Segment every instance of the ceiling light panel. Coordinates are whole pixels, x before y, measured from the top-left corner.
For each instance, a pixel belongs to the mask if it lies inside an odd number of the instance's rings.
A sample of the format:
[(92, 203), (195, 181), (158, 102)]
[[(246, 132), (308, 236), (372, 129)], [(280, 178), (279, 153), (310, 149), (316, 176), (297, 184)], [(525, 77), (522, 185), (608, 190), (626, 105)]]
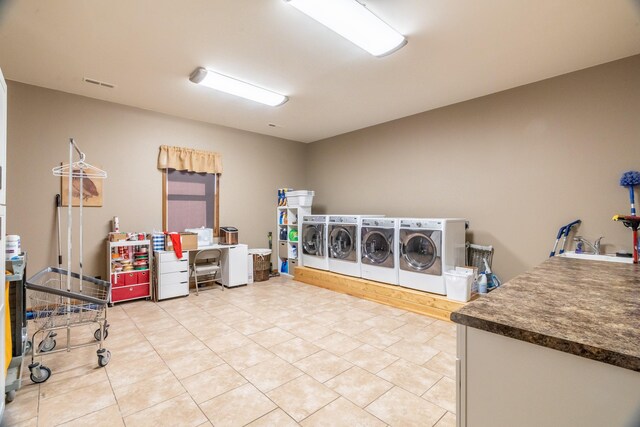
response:
[(234, 78), (200, 67), (193, 72), (190, 77), (190, 81), (210, 88), (267, 105), (272, 106), (278, 106), (283, 104), (288, 101), (288, 97)]
[(354, 0), (285, 0), (291, 5), (373, 55), (380, 57), (394, 52), (404, 46), (407, 42), (406, 38), (375, 15), (363, 5)]

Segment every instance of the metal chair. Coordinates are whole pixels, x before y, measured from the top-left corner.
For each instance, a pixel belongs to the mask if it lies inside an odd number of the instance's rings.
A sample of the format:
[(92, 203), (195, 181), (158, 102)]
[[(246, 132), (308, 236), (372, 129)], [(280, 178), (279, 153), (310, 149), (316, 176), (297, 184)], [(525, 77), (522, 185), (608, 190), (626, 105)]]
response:
[[(191, 267), (191, 274), (194, 276), (196, 288), (196, 294), (199, 295), (199, 283), (215, 282), (218, 278), (218, 273), (220, 270), (220, 266), (221, 250), (217, 249), (205, 249), (197, 252), (193, 260)], [(210, 276), (205, 280), (199, 280), (199, 278), (205, 276)], [(224, 291), (224, 285), (220, 284), (223, 291)]]

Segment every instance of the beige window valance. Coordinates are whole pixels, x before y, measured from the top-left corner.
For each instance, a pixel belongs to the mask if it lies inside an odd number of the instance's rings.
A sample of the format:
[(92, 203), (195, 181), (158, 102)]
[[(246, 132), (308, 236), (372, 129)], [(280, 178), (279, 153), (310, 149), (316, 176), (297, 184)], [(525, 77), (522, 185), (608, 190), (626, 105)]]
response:
[(185, 170), (193, 172), (222, 174), (222, 164), (221, 155), (218, 153), (179, 147), (165, 146), (164, 144), (160, 149), (158, 160), (158, 169), (165, 169), (170, 168), (178, 170)]

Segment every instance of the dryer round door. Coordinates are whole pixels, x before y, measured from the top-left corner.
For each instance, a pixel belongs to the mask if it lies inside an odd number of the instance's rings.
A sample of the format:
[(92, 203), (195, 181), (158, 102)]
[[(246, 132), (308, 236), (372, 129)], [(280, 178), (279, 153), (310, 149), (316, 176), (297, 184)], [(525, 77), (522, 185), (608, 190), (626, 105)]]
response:
[(317, 256), (322, 256), (322, 237), (323, 233), (321, 229), (322, 225), (305, 225), (303, 229), (302, 238), (303, 253), (306, 255)]
[(376, 229), (365, 234), (362, 238), (362, 261), (368, 264), (375, 265), (389, 264), (385, 261), (391, 260), (391, 266), (393, 266), (393, 258), (391, 257), (392, 251), (392, 245), (384, 234)]
[(424, 233), (415, 232), (407, 235), (402, 241), (401, 250), (401, 255), (404, 261), (414, 270), (422, 272), (426, 272), (431, 268), (435, 267), (439, 270), (439, 263), (438, 248), (432, 238)]
[(355, 231), (355, 227), (348, 227), (354, 229), (350, 231), (346, 226), (336, 226), (332, 228), (329, 238), (330, 256), (336, 259), (351, 261), (356, 261), (355, 240), (354, 242)]

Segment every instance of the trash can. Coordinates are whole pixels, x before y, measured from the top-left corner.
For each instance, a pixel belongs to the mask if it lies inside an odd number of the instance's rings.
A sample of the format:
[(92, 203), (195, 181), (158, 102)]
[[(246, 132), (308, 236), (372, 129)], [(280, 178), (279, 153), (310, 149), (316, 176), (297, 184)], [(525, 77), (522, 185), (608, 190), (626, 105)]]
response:
[(469, 301), (471, 296), (471, 289), (473, 281), (473, 274), (470, 272), (461, 272), (453, 270), (445, 272), (446, 295), (448, 299), (463, 302)]
[(269, 249), (250, 249), (249, 253), (253, 258), (253, 278), (254, 282), (267, 281), (270, 275), (270, 258), (272, 251)]

